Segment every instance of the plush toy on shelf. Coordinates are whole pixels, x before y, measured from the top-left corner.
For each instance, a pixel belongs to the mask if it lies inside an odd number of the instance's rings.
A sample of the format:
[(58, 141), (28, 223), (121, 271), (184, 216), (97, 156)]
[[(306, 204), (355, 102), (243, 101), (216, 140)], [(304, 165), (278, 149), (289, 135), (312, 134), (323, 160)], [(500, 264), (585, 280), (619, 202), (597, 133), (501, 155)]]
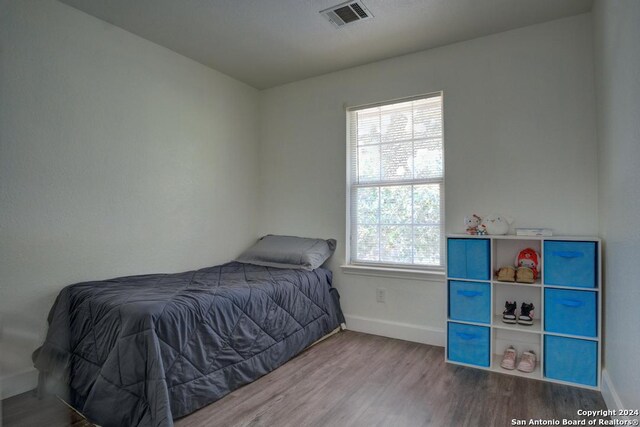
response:
[(526, 248), (518, 253), (515, 264), (517, 268), (516, 275), (516, 281), (523, 283), (533, 283), (538, 278), (539, 272), (539, 266), (540, 256), (533, 248)]
[(508, 233), (510, 225), (513, 221), (510, 217), (494, 213), (486, 217), (482, 220), (481, 224), (486, 230), (488, 235), (503, 235)]
[(466, 234), (473, 235), (477, 235), (478, 233), (478, 227), (482, 221), (480, 217), (475, 214), (473, 214), (469, 216), (465, 216), (464, 221), (466, 228)]

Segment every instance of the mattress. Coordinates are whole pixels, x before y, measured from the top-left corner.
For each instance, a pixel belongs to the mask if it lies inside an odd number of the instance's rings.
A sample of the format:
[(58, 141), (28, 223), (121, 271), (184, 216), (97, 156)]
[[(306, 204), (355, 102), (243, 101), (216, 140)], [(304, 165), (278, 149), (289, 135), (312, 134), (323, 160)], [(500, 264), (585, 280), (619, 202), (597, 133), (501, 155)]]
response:
[(65, 287), (58, 296), (49, 316), (49, 329), (45, 342), (35, 356), (35, 364), (42, 374), (40, 378), (54, 378), (67, 384), (70, 403), (92, 421), (104, 426), (172, 426), (174, 419), (184, 416), (222, 397), (231, 391), (258, 378), (283, 364), (315, 341), (338, 327), (342, 316), (336, 292), (331, 286), (332, 272), (322, 268), (311, 271), (278, 269), (234, 262), (184, 273), (144, 275), (81, 283)]

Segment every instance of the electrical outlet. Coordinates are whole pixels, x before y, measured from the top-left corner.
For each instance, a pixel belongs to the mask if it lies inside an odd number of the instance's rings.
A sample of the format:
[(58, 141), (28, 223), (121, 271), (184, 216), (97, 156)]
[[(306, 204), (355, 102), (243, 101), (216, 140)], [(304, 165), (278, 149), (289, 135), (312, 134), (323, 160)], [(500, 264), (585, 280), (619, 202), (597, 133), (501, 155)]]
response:
[(385, 303), (386, 301), (386, 290), (383, 288), (377, 288), (376, 293), (376, 299), (378, 303)]

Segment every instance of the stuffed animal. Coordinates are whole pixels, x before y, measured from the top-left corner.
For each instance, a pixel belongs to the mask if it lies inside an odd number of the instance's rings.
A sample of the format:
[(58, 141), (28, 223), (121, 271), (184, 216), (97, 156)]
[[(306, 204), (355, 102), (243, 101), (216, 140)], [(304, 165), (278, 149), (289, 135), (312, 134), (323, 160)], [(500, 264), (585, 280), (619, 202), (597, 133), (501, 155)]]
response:
[(478, 230), (478, 226), (479, 226), (482, 220), (481, 219), (478, 215), (474, 214), (470, 216), (465, 216), (464, 221), (466, 228), (466, 233), (470, 235), (476, 235)]
[(480, 224), (477, 228), (476, 234), (479, 235), (487, 235), (486, 225)]
[(488, 235), (503, 235), (508, 233), (511, 224), (513, 220), (508, 217), (494, 213), (484, 218), (481, 224), (486, 230)]
[(526, 248), (518, 253), (515, 262), (517, 268), (516, 281), (527, 283), (533, 283), (538, 278), (539, 272), (540, 255), (532, 248)]

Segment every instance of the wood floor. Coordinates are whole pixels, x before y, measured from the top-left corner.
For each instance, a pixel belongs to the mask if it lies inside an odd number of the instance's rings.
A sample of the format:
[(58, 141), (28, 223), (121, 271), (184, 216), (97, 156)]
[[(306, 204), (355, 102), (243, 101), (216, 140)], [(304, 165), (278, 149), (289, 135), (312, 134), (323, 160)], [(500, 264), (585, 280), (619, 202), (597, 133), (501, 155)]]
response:
[[(176, 427), (215, 426), (441, 426), (510, 426), (512, 419), (580, 419), (576, 410), (607, 409), (599, 392), (444, 364), (443, 348), (346, 331), (335, 335), (311, 348), (277, 370), (186, 417), (176, 421)], [(78, 420), (69, 420), (69, 410), (61, 403), (50, 399), (40, 403), (29, 393), (3, 401), (3, 426), (79, 426)]]
[(28, 392), (2, 401), (2, 422), (0, 426), (4, 427), (9, 426), (32, 427), (42, 426), (51, 427), (90, 427), (94, 426), (67, 406), (67, 405), (54, 396), (50, 396), (41, 400), (37, 399), (34, 392)]

